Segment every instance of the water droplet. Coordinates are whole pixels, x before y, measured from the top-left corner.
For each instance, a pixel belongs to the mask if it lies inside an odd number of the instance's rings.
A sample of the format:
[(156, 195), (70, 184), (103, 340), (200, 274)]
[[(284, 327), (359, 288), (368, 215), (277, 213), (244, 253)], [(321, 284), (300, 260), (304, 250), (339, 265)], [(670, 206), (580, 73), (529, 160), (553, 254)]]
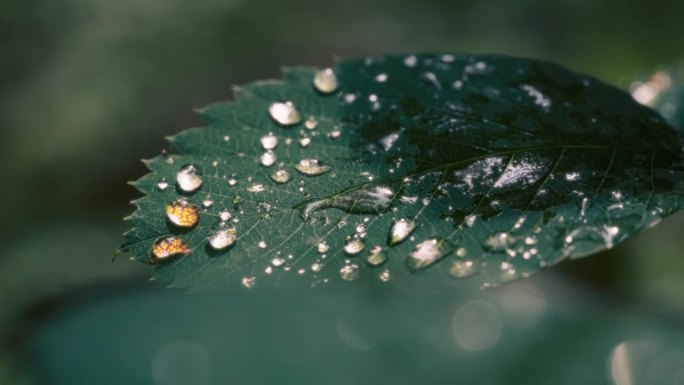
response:
[(334, 92), (339, 86), (337, 77), (334, 72), (331, 68), (326, 68), (315, 72), (313, 82), (314, 86), (319, 92), (327, 94)]
[(258, 243), (258, 247), (262, 249), (265, 249), (267, 247), (267, 243), (263, 240), (262, 240)]
[(419, 270), (428, 267), (446, 255), (446, 241), (437, 238), (433, 238), (424, 241), (416, 245), (415, 249), (410, 254), (410, 256), (407, 260), (408, 267), (414, 270)]
[(250, 185), (247, 189), (248, 192), (253, 193), (257, 193), (262, 192), (266, 190), (266, 187), (262, 184), (255, 183), (255, 184)]
[(323, 265), (320, 263), (316, 262), (312, 264), (310, 268), (312, 272), (318, 273), (319, 272), (323, 269)]
[(232, 178), (228, 180), (228, 184), (231, 186), (235, 186), (237, 184), (237, 180), (233, 178)]
[(232, 218), (232, 214), (228, 211), (226, 210), (219, 212), (219, 217), (222, 222), (225, 222), (231, 219)]
[(394, 221), (390, 229), (387, 244), (391, 246), (399, 243), (406, 239), (418, 226), (417, 222), (411, 219), (403, 218)]
[(375, 78), (375, 81), (381, 83), (383, 83), (387, 81), (388, 79), (388, 75), (385, 73), (380, 73), (382, 74), (378, 74)]
[(490, 236), (484, 240), (482, 246), (487, 250), (496, 252), (505, 250), (508, 247), (515, 242), (516, 239), (508, 233), (500, 232)]
[(268, 150), (263, 153), (260, 157), (260, 164), (266, 167), (269, 167), (275, 164), (277, 158), (276, 154), (272, 151)]
[(455, 255), (461, 258), (466, 256), (467, 254), (467, 250), (465, 248), (461, 247), (460, 247), (456, 250)]
[(365, 247), (365, 243), (360, 239), (354, 238), (350, 238), (346, 243), (343, 249), (346, 254), (351, 256), (359, 254)]
[(318, 125), (319, 124), (318, 120), (313, 117), (309, 117), (305, 122), (304, 124), (305, 126), (308, 130), (312, 130), (316, 128)]
[(214, 202), (210, 197), (206, 197), (202, 202), (203, 207), (206, 208), (210, 208), (214, 203)]
[(271, 104), (268, 111), (272, 119), (282, 126), (288, 126), (295, 125), (301, 122), (302, 118), (299, 112), (293, 103), (289, 101), (283, 102), (276, 102)]
[(382, 247), (378, 246), (374, 246), (370, 251), (370, 253), (367, 258), (367, 261), (369, 265), (374, 266), (378, 266), (382, 264), (387, 261), (387, 257), (382, 248)]
[(202, 174), (200, 170), (195, 166), (191, 164), (186, 164), (180, 168), (176, 176), (177, 184), (181, 191), (189, 193), (195, 192), (197, 190), (202, 186)]
[(329, 249), (329, 245), (324, 241), (322, 242), (320, 242), (317, 247), (318, 252), (322, 254), (326, 253)]
[(317, 176), (325, 173), (331, 170), (330, 166), (316, 159), (302, 159), (295, 165), (295, 169), (302, 173), (308, 176)]
[(234, 244), (237, 238), (236, 230), (233, 226), (229, 228), (220, 228), (210, 235), (208, 239), (210, 245), (213, 249), (218, 251), (227, 249)]
[(252, 276), (250, 277), (243, 277), (241, 281), (241, 283), (244, 287), (249, 288), (253, 288), (256, 283), (256, 277)]
[(476, 274), (479, 270), (479, 265), (473, 261), (467, 260), (460, 260), (453, 263), (450, 268), (449, 271), (450, 276), (457, 278), (465, 278), (470, 277)]
[(360, 270), (358, 265), (354, 264), (350, 264), (343, 266), (340, 270), (340, 275), (343, 280), (348, 281), (353, 281), (359, 278), (360, 276)]
[(285, 259), (278, 257), (276, 257), (271, 260), (271, 264), (275, 267), (279, 267), (283, 265), (286, 262)]
[(279, 184), (283, 184), (287, 183), (292, 179), (292, 175), (284, 169), (281, 169), (276, 171), (270, 175), (271, 180)]
[(311, 138), (307, 137), (303, 138), (301, 138), (299, 142), (301, 147), (308, 147), (311, 142)]
[(159, 191), (163, 191), (167, 189), (169, 185), (167, 181), (165, 179), (161, 179), (157, 184), (157, 188)]
[(391, 277), (391, 273), (390, 270), (386, 269), (379, 273), (379, 278), (382, 282), (386, 282), (390, 281)]
[(275, 149), (278, 144), (278, 137), (271, 133), (266, 134), (268, 135), (263, 136), (260, 140), (263, 149), (266, 150), (271, 150)]
[(341, 135), (341, 130), (338, 129), (334, 129), (330, 134), (330, 138), (335, 139), (339, 138)]
[(179, 199), (166, 206), (166, 211), (167, 219), (175, 226), (183, 228), (191, 228), (196, 226), (199, 221), (198, 209), (196, 205), (190, 203), (184, 199)]
[(416, 56), (414, 55), (409, 55), (411, 56), (407, 56), (404, 60), (404, 64), (408, 67), (412, 68), (416, 66), (418, 62), (418, 60)]
[(365, 188), (349, 191), (331, 197), (307, 202), (295, 207), (300, 209), (300, 215), (305, 219), (309, 218), (312, 213), (316, 211), (333, 207), (352, 213), (357, 214), (367, 213), (376, 214), (385, 211), (389, 206), (395, 193), (389, 188), (385, 186), (373, 186)]
[(182, 254), (184, 255), (190, 253), (190, 250), (183, 240), (177, 237), (171, 236), (169, 237), (161, 238), (155, 242), (152, 248), (152, 256), (151, 263), (155, 264), (161, 261), (176, 255)]

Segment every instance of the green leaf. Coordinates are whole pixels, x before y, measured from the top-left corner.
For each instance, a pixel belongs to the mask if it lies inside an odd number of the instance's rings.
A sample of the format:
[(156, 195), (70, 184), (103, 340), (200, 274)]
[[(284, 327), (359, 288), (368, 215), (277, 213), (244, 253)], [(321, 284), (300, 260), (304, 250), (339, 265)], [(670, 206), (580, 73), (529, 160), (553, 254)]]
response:
[[(177, 154), (162, 155), (146, 162), (152, 172), (134, 183), (146, 195), (135, 202), (137, 210), (130, 218), (134, 225), (122, 249), (144, 262), (155, 262), (150, 250), (161, 239), (173, 236), (181, 254), (157, 262), (156, 277), (172, 281), (177, 286), (205, 289), (240, 282), (247, 286), (263, 282), (277, 282), (290, 275), (314, 284), (343, 280), (397, 280), (407, 276), (432, 277), (486, 287), (519, 278), (568, 258), (581, 257), (610, 248), (682, 207), (682, 144), (677, 134), (658, 114), (634, 102), (631, 96), (595, 79), (546, 62), (493, 55), (422, 55), (346, 60), (338, 62), (333, 72), (304, 68), (286, 69), (283, 81), (261, 81), (236, 89), (234, 102), (220, 102), (199, 111), (207, 127), (187, 130), (169, 139)], [(180, 228), (167, 219), (164, 207), (181, 198), (187, 201), (182, 208), (197, 206), (199, 219), (196, 227)], [(211, 248), (210, 240), (230, 246), (220, 251)], [(212, 239), (217, 230), (223, 230), (222, 237)]]

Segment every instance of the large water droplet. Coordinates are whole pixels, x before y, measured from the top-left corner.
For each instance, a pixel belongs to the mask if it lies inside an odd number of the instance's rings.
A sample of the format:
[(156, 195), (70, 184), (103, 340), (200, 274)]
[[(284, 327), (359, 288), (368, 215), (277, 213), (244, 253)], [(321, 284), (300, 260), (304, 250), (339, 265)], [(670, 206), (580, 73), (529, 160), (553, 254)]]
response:
[(330, 166), (317, 159), (302, 159), (295, 165), (295, 169), (305, 175), (310, 176), (317, 176), (325, 173), (331, 170)]
[(268, 111), (272, 119), (282, 126), (289, 126), (294, 125), (300, 123), (302, 119), (301, 115), (293, 103), (289, 101), (283, 102), (276, 102), (271, 104)]
[(237, 238), (236, 230), (233, 226), (228, 228), (220, 228), (210, 235), (208, 239), (210, 245), (213, 249), (218, 251), (227, 249), (234, 244)]
[(360, 276), (360, 270), (358, 265), (354, 264), (350, 264), (343, 266), (340, 270), (340, 276), (343, 280), (348, 281), (353, 281), (359, 278)]
[(199, 189), (202, 185), (202, 174), (200, 169), (195, 166), (191, 164), (186, 164), (180, 168), (176, 176), (177, 183), (180, 190), (184, 192), (191, 193)]
[(407, 262), (408, 267), (414, 270), (419, 270), (430, 266), (446, 255), (446, 241), (437, 238), (433, 238), (424, 241), (416, 245), (415, 249), (411, 252)]
[(278, 138), (274, 134), (270, 133), (261, 138), (260, 141), (263, 149), (268, 151), (269, 150), (273, 150), (278, 144)]
[(467, 260), (460, 260), (453, 263), (450, 268), (449, 271), (450, 276), (457, 278), (465, 278), (470, 277), (476, 274), (479, 270), (479, 265), (473, 261)]
[(331, 68), (327, 68), (317, 71), (314, 75), (313, 82), (314, 86), (319, 92), (327, 94), (336, 91), (339, 85), (337, 77), (334, 72)]
[(383, 250), (382, 247), (378, 246), (374, 246), (370, 251), (370, 253), (367, 258), (367, 261), (369, 265), (374, 266), (378, 266), (382, 264), (387, 261), (387, 256)]
[(154, 243), (152, 249), (152, 256), (151, 263), (157, 263), (176, 255), (182, 254), (184, 255), (190, 253), (190, 250), (183, 240), (177, 237), (171, 236), (169, 237), (161, 238)]
[(350, 238), (345, 244), (343, 249), (346, 254), (351, 256), (359, 254), (365, 248), (365, 244), (362, 239), (354, 238)]
[(394, 221), (390, 229), (387, 243), (391, 246), (399, 243), (406, 239), (418, 226), (417, 222), (411, 219), (403, 218)]
[(287, 183), (292, 179), (292, 175), (287, 171), (283, 169), (281, 169), (276, 171), (270, 175), (271, 180), (279, 184), (283, 184)]
[(175, 226), (183, 228), (191, 228), (197, 225), (199, 221), (198, 208), (196, 205), (190, 203), (184, 199), (179, 199), (166, 206), (167, 219)]

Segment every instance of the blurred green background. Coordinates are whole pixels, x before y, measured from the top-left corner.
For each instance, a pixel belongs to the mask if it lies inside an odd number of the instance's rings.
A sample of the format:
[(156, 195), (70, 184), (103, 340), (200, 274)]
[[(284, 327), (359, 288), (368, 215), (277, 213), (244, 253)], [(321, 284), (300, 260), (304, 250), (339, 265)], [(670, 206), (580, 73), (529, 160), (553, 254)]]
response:
[[(332, 65), (332, 58), (406, 52), (451, 52), (500, 53), (548, 59), (596, 76), (625, 89), (663, 65), (674, 65), (684, 57), (681, 41), (684, 2), (661, 0), (642, 2), (579, 0), (546, 1), (404, 0), (289, 1), (203, 0), (8, 0), (0, 3), (0, 151), (3, 178), (0, 265), (0, 383), (117, 383), (184, 384), (183, 375), (166, 377), (158, 362), (185, 362), (193, 384), (281, 382), (347, 384), (382, 382), (536, 383), (563, 378), (573, 383), (684, 384), (683, 349), (676, 348), (684, 330), (684, 263), (683, 212), (667, 219), (660, 226), (608, 252), (580, 261), (568, 262), (526, 282), (483, 293), (455, 293), (429, 287), (408, 293), (400, 288), (354, 288), (334, 286), (315, 294), (308, 291), (252, 294), (232, 293), (221, 298), (191, 298), (146, 282), (151, 268), (122, 259), (110, 262), (127, 226), (120, 220), (132, 210), (128, 202), (138, 194), (125, 183), (146, 173), (139, 159), (153, 156), (166, 147), (163, 136), (200, 123), (192, 110), (212, 102), (231, 98), (231, 86), (258, 79), (278, 77), (280, 65)], [(470, 353), (451, 329), (460, 309), (474, 301), (475, 320), (493, 313), (504, 337), (486, 352)], [(516, 299), (499, 300), (523, 287), (523, 306), (543, 302), (544, 322), (524, 332), (512, 331), (508, 308)], [(652, 370), (665, 377), (621, 373), (640, 354), (660, 357)], [(254, 327), (273, 337), (248, 339), (235, 331), (255, 334)], [(580, 343), (584, 336), (595, 336), (595, 343)], [(178, 319), (179, 312), (196, 315)], [(276, 333), (285, 328), (290, 338)]]

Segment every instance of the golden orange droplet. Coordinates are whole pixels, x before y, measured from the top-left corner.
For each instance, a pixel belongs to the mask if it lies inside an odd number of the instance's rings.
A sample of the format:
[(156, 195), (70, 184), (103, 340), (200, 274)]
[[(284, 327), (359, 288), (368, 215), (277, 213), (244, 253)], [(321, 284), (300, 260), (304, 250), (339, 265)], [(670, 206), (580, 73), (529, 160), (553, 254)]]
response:
[(190, 228), (196, 226), (199, 221), (198, 207), (184, 199), (179, 199), (167, 205), (166, 210), (167, 217), (170, 222), (176, 226), (186, 228)]
[(188, 254), (190, 250), (184, 241), (178, 237), (170, 236), (171, 237), (161, 238), (155, 242), (152, 248), (152, 258), (151, 263), (156, 263), (160, 261), (176, 255), (183, 254), (183, 255)]

